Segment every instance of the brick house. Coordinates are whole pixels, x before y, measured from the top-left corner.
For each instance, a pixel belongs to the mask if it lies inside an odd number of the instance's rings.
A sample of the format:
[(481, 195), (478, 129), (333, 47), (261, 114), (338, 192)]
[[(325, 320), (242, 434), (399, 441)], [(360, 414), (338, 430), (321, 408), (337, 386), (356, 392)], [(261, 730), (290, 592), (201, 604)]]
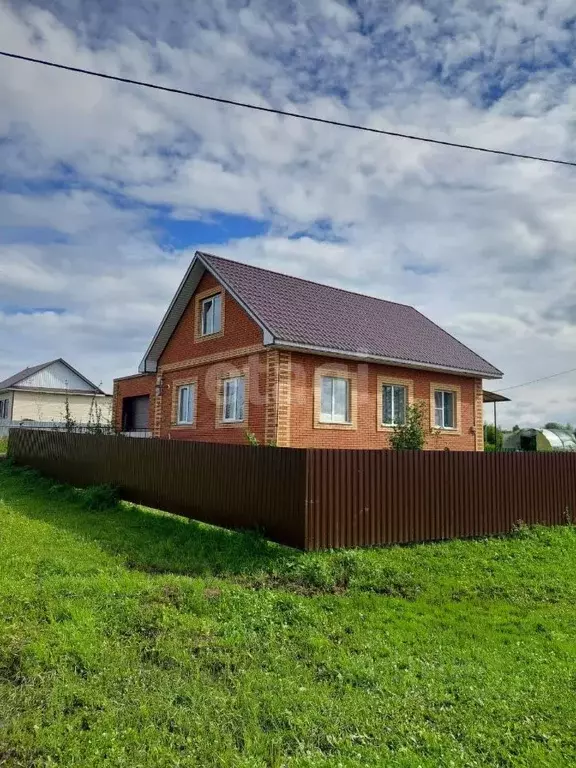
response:
[(428, 449), (483, 450), (483, 379), (501, 378), (502, 373), (412, 307), (338, 289), (197, 252), (142, 361), (139, 374), (114, 381), (114, 421), (119, 430), (149, 429), (155, 437), (244, 444), (250, 431), (261, 442), (272, 442), (282, 447), (363, 448), (387, 448), (394, 422), (404, 419), (406, 405), (419, 401), (425, 404)]

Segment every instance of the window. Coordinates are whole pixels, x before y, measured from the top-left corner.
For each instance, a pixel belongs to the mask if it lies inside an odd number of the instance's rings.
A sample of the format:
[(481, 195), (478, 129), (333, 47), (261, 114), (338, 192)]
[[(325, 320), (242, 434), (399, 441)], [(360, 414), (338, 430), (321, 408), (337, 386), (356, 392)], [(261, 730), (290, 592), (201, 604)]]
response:
[(241, 422), (244, 420), (245, 390), (245, 378), (242, 376), (223, 380), (223, 422), (227, 423), (234, 422)]
[(404, 424), (406, 419), (407, 395), (407, 387), (403, 385), (382, 384), (382, 422), (384, 425), (391, 426), (395, 424)]
[(5, 405), (6, 401), (4, 400), (0, 400), (0, 419), (4, 419), (6, 418), (5, 411)]
[(194, 384), (189, 384), (178, 388), (178, 407), (177, 418), (178, 424), (191, 424), (194, 422), (195, 386)]
[(201, 301), (201, 335), (204, 336), (212, 335), (220, 332), (221, 328), (221, 294), (216, 294)]
[(320, 421), (330, 423), (343, 423), (345, 424), (350, 422), (350, 384), (349, 379), (330, 376), (321, 376), (321, 408)]
[(434, 394), (435, 417), (434, 419), (435, 427), (443, 429), (456, 429), (455, 409), (456, 399), (456, 393), (452, 391), (436, 390)]

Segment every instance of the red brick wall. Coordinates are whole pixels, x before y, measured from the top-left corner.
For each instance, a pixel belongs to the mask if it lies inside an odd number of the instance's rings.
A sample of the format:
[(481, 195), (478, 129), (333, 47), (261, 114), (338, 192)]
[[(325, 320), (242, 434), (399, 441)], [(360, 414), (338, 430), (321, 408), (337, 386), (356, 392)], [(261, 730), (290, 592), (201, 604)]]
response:
[[(190, 302), (159, 360), (159, 367), (180, 362), (198, 357), (202, 357), (232, 349), (236, 349), (261, 344), (263, 340), (262, 330), (244, 311), (230, 295), (225, 292), (223, 306), (224, 330), (223, 335), (217, 338), (195, 341), (195, 329), (198, 319), (196, 315), (196, 302), (194, 296)], [(211, 274), (205, 273), (198, 286), (195, 295), (213, 289), (222, 288)]]
[[(201, 280), (178, 325), (159, 360), (158, 373), (161, 380), (161, 397), (155, 410), (155, 435), (165, 438), (231, 443), (247, 443), (246, 430), (254, 432), (260, 441), (264, 441), (265, 434), (266, 372), (266, 355), (262, 351), (263, 334), (260, 328), (228, 293), (224, 292), (222, 320), (223, 330), (217, 338), (198, 339), (199, 307), (196, 296), (222, 288), (212, 275), (206, 273)], [(222, 425), (217, 418), (221, 411), (218, 395), (218, 381), (223, 375), (248, 372), (246, 393), (247, 417), (244, 424)], [(177, 426), (176, 421), (175, 395), (177, 387), (190, 381), (196, 382), (196, 424), (188, 426)]]
[[(262, 352), (218, 362), (164, 373), (162, 378), (161, 437), (209, 442), (247, 444), (246, 430), (253, 432), (261, 443), (265, 442), (266, 396), (266, 353)], [(224, 425), (220, 423), (221, 407), (218, 397), (218, 382), (221, 376), (247, 373), (246, 398), (247, 418), (243, 424)], [(197, 395), (195, 425), (179, 426), (175, 423), (175, 391), (178, 385), (195, 380)]]
[(149, 395), (151, 400), (150, 409), (150, 415), (152, 415), (152, 403), (154, 395), (155, 380), (156, 378), (154, 374), (148, 374), (146, 375), (138, 375), (128, 378), (117, 379), (114, 381), (113, 396), (113, 424), (119, 432), (122, 428), (122, 403), (124, 398)]
[[(430, 424), (430, 384), (434, 383), (461, 387), (461, 416), (458, 434), (442, 433), (438, 436), (429, 434), (426, 445), (426, 449), (476, 450), (476, 435), (472, 427), (482, 432), (482, 422), (475, 424), (478, 410), (475, 406), (475, 380), (471, 378), (383, 365), (356, 363), (319, 356), (292, 352), (290, 407), (290, 446), (298, 447), (376, 449), (389, 447), (390, 432), (377, 430), (377, 375), (413, 381), (414, 401), (423, 400), (426, 404), (427, 432)], [(314, 376), (317, 366), (343, 367), (357, 375), (357, 430), (319, 429), (314, 427)]]

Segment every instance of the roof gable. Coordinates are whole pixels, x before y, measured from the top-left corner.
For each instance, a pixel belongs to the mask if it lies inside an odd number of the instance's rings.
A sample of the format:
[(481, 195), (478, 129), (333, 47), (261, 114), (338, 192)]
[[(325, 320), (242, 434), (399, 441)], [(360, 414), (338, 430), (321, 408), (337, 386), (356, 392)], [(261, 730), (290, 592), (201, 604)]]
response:
[(263, 329), (265, 343), (351, 357), (493, 378), (502, 377), (500, 371), (412, 307), (320, 284), (198, 252), (145, 357), (141, 370), (155, 370), (155, 363), (193, 294), (204, 269), (208, 269), (213, 275)]
[(177, 327), (196, 291), (205, 272), (209, 271), (222, 286), (260, 327), (265, 335), (265, 341), (270, 334), (260, 320), (237, 293), (227, 285), (203, 259), (201, 254), (197, 252), (176, 292), (139, 366), (139, 373), (146, 373), (155, 372), (160, 358)]
[(0, 383), (0, 389), (31, 389), (48, 391), (53, 390), (61, 391), (67, 389), (71, 391), (104, 394), (102, 390), (86, 378), (63, 359), (59, 358), (42, 364), (24, 369)]

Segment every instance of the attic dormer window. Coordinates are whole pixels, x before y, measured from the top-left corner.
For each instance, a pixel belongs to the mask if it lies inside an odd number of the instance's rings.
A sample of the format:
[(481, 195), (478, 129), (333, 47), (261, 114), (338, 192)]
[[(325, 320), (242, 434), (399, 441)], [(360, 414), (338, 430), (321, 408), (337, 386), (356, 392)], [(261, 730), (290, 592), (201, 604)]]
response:
[(221, 316), (221, 295), (219, 293), (204, 299), (201, 303), (201, 336), (207, 336), (212, 335), (220, 332), (222, 327)]

